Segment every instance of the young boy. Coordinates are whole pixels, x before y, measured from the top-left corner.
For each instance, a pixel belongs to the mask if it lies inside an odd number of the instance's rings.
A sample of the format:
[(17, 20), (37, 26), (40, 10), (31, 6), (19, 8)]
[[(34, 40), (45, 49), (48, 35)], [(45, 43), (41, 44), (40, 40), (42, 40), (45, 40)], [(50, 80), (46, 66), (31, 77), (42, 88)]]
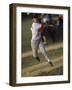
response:
[(48, 58), (45, 48), (41, 39), (41, 34), (40, 30), (42, 26), (42, 25), (39, 20), (37, 16), (34, 16), (32, 20), (33, 24), (32, 22), (31, 32), (32, 30), (32, 35), (31, 44), (33, 55), (33, 57), (39, 61), (40, 63), (40, 58), (38, 56), (38, 49), (39, 47), (42, 54), (43, 54), (45, 58), (49, 63), (52, 67), (53, 65), (50, 59)]

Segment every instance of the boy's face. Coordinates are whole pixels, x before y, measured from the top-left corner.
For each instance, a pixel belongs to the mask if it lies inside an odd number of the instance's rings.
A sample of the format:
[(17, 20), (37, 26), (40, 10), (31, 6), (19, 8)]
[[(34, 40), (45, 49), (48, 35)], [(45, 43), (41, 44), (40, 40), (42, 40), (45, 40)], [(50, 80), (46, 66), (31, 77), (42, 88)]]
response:
[(32, 22), (36, 22), (37, 20), (38, 19), (34, 18), (33, 17)]

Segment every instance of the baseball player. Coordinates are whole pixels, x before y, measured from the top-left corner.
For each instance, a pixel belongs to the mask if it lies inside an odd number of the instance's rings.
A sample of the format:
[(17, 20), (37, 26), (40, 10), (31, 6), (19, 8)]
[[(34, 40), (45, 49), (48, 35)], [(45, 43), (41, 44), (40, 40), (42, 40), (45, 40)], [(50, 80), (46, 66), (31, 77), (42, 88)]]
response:
[(41, 39), (41, 34), (40, 29), (42, 26), (40, 22), (39, 21), (37, 16), (36, 16), (34, 17), (33, 17), (32, 21), (33, 21), (31, 29), (32, 33), (31, 45), (33, 54), (33, 57), (39, 61), (40, 63), (40, 58), (38, 56), (38, 49), (39, 47), (41, 52), (45, 58), (49, 63), (52, 67), (53, 65), (50, 59), (48, 58), (45, 48)]

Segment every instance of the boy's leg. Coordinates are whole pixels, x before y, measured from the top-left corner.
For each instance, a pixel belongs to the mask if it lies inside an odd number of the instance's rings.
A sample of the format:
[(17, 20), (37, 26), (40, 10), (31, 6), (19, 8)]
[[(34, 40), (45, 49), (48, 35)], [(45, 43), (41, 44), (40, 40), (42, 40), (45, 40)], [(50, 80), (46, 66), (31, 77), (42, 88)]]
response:
[(40, 50), (43, 55), (47, 61), (48, 61), (51, 66), (53, 66), (52, 62), (51, 61), (48, 57), (44, 46), (42, 42), (42, 40), (39, 45)]
[(44, 42), (42, 43), (47, 44), (46, 36), (45, 35), (43, 36)]
[(31, 41), (31, 45), (32, 49), (33, 57), (39, 61), (40, 63), (40, 60), (38, 56), (38, 42), (36, 41)]

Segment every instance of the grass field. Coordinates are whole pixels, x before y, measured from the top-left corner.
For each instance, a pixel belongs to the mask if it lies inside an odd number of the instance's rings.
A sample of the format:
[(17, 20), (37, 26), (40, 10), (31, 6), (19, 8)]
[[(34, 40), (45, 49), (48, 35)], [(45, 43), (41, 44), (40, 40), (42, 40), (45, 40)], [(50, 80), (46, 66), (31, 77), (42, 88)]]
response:
[[(32, 57), (32, 56), (26, 57), (22, 59), (22, 72), (25, 71), (26, 68), (29, 68), (33, 66), (39, 64), (39, 62)], [(63, 49), (62, 48), (60, 48), (56, 50), (52, 50), (50, 52), (47, 52), (48, 55), (49, 57), (53, 61), (56, 58), (63, 56)], [(42, 74), (42, 72), (38, 74), (42, 76), (42, 75), (45, 75), (46, 74), (46, 75), (57, 75), (57, 74), (62, 74), (63, 71), (62, 71), (62, 66), (57, 68), (57, 69), (54, 69), (53, 71), (50, 72), (46, 72)], [(44, 63), (47, 62), (41, 53), (39, 54), (40, 60), (42, 61), (40, 63)], [(22, 76), (25, 76), (25, 73), (22, 73)], [(56, 62), (55, 64), (58, 64), (59, 62), (58, 63)], [(63, 62), (61, 61), (61, 63)], [(41, 69), (40, 67), (39, 69)], [(27, 70), (26, 72), (28, 72)], [(60, 68), (58, 69), (58, 68)], [(54, 70), (56, 70), (54, 71)], [(43, 67), (42, 67), (43, 68)]]
[(31, 33), (30, 29), (32, 21), (31, 23), (31, 19), (27, 18), (24, 18), (22, 22), (22, 52), (27, 52), (25, 51), (31, 50), (31, 44), (30, 46), (31, 37)]
[[(39, 62), (32, 57), (33, 56), (27, 56), (29, 57), (22, 58), (22, 68), (25, 68), (33, 65), (38, 63)], [(58, 57), (63, 56), (63, 50), (64, 49), (60, 48), (56, 50), (52, 50), (49, 52), (47, 52), (48, 55), (50, 59), (53, 59)], [(43, 55), (40, 53), (39, 56), (41, 60), (41, 62), (42, 62), (46, 61)]]
[[(21, 73), (22, 77), (27, 76), (38, 76), (53, 75), (62, 75), (63, 73), (63, 59), (58, 60), (60, 59), (58, 59), (55, 63), (54, 61), (55, 66), (51, 68), (51, 66), (50, 68), (47, 62), (44, 57), (43, 57), (41, 53), (40, 52), (39, 56), (41, 60), (40, 64), (37, 60), (33, 59), (32, 55), (25, 57), (22, 58), (22, 63), (21, 67), (22, 65), (21, 70), (22, 72)], [(22, 36), (22, 39), (21, 37), (22, 42), (21, 46), (22, 54), (27, 52), (31, 51), (31, 33), (30, 28), (32, 23), (31, 18), (31, 16), (27, 16), (26, 14), (22, 14), (22, 34), (21, 32)], [(63, 56), (63, 48), (59, 48), (55, 50), (49, 50), (51, 51), (47, 52), (48, 55), (51, 60), (56, 60), (58, 58)], [(54, 43), (59, 43), (57, 42), (52, 42), (51, 38), (48, 38), (48, 47), (50, 45), (54, 45)], [(28, 70), (31, 68), (32, 70), (35, 66), (38, 67), (34, 69), (36, 70), (31, 72)], [(44, 62), (44, 64), (46, 65), (42, 66)], [(57, 36), (56, 40), (58, 38)]]
[(61, 66), (57, 68), (52, 70), (53, 71), (46, 72), (42, 72), (37, 76), (49, 76), (58, 75), (62, 75), (63, 73), (63, 66)]

